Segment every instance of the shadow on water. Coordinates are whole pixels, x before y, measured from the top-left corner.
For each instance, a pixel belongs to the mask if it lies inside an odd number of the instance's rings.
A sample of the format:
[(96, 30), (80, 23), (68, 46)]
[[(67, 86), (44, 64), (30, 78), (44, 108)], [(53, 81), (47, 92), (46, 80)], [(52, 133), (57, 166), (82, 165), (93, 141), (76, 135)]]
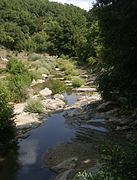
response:
[(20, 168), (20, 166), (18, 162), (18, 148), (19, 148), (17, 144), (18, 143), (16, 143), (15, 142), (13, 146), (7, 147), (2, 150), (0, 150), (0, 180), (15, 180), (16, 178), (17, 172)]

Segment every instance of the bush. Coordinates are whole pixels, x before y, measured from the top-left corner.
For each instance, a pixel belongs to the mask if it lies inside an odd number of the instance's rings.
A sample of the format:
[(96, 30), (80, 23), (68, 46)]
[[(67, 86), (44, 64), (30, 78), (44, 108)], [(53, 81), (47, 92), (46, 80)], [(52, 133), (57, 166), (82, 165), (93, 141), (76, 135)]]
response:
[(80, 78), (74, 78), (72, 82), (72, 86), (75, 87), (79, 87), (83, 85), (84, 84), (84, 80)]
[(71, 73), (72, 76), (79, 76), (80, 74), (80, 72), (76, 70), (72, 70)]
[(29, 53), (28, 60), (34, 61), (38, 60), (42, 58), (42, 55), (34, 53), (30, 54)]
[(4, 93), (6, 100), (9, 101), (10, 99), (11, 94), (8, 88), (8, 81), (4, 80), (2, 81), (0, 81), (0, 94), (3, 93)]
[(10, 93), (11, 101), (17, 102), (21, 102), (28, 98), (28, 89), (31, 83), (32, 79), (32, 77), (28, 70), (28, 69), (22, 61), (17, 61), (19, 60), (11, 59), (7, 64), (7, 68), (6, 68), (9, 73), (11, 73), (10, 77), (8, 79), (8, 88)]
[[(74, 68), (75, 70), (75, 66), (74, 63), (68, 60), (60, 59), (58, 59), (57, 62), (57, 67), (61, 69), (63, 71), (67, 71), (65, 72), (69, 71), (70, 73)], [(66, 75), (67, 75), (67, 74), (66, 73)]]
[(75, 174), (77, 175), (73, 178), (76, 180), (80, 179), (78, 178), (80, 177), (84, 177), (85, 180), (130, 180), (136, 180), (137, 178), (137, 170), (136, 172), (137, 164), (137, 137), (134, 137), (134, 140), (131, 142), (129, 142), (125, 145), (115, 144), (110, 142), (106, 145), (103, 146), (102, 151), (102, 167), (96, 172), (92, 174), (85, 171), (86, 172)]
[(27, 68), (23, 62), (15, 59), (12, 59), (8, 61), (6, 68), (7, 72), (8, 72), (15, 75), (17, 74), (28, 73), (28, 69)]
[(33, 113), (43, 113), (44, 111), (44, 106), (40, 100), (41, 99), (30, 99), (30, 101), (29, 99), (25, 108), (25, 111)]
[(54, 79), (50, 81), (48, 85), (48, 87), (51, 91), (52, 89), (53, 94), (62, 93), (65, 91), (66, 87), (64, 83), (64, 82), (61, 81), (57, 79)]
[(6, 97), (4, 93), (0, 92), (0, 142), (5, 144), (10, 140), (14, 138), (15, 134), (14, 118), (13, 107), (9, 105), (6, 99)]
[(39, 68), (37, 70), (35, 69), (31, 69), (30, 71), (34, 80), (35, 79), (38, 80), (36, 79), (41, 79), (42, 78), (42, 74), (44, 74), (48, 75), (49, 73), (48, 69), (44, 68), (46, 67), (43, 67)]
[(28, 90), (31, 83), (31, 78), (28, 74), (25, 74), (21, 75), (12, 75), (11, 78), (10, 76), (8, 80), (9, 80), (8, 86), (9, 90), (11, 93), (11, 100), (15, 102), (22, 102), (26, 99), (28, 98)]
[(66, 75), (65, 77), (64, 75), (64, 80), (71, 80), (72, 79), (71, 75)]

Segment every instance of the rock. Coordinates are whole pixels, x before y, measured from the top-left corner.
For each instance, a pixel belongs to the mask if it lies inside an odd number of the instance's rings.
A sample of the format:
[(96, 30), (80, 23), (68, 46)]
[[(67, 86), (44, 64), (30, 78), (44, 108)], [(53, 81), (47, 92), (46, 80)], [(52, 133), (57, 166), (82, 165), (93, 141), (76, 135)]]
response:
[(46, 88), (42, 90), (38, 93), (44, 97), (50, 96), (52, 93), (52, 91), (48, 88)]
[(81, 77), (86, 78), (88, 78), (88, 75), (84, 74), (82, 74)]
[(33, 126), (34, 125), (41, 123), (40, 122), (38, 114), (30, 113), (32, 114), (25, 112), (24, 112), (20, 114), (15, 116), (15, 121), (17, 129), (29, 128)]
[(78, 109), (73, 110), (75, 111), (65, 112), (64, 116), (67, 117), (71, 118), (75, 116), (79, 116), (83, 113), (82, 112), (80, 108), (76, 108)]
[(92, 81), (89, 81), (85, 84), (88, 85), (93, 85), (94, 83), (93, 79)]
[(40, 84), (45, 82), (46, 81), (42, 79), (38, 79), (37, 81), (33, 79), (31, 86), (33, 86), (37, 84)]
[(47, 99), (43, 101), (43, 103), (45, 107), (46, 110), (56, 110), (64, 107), (65, 106), (65, 102), (63, 100), (59, 99)]
[(105, 102), (101, 104), (100, 103), (96, 109), (97, 111), (102, 112), (107, 111), (113, 108), (111, 107), (115, 105), (114, 104), (112, 101), (108, 101), (106, 102)]
[(115, 124), (119, 124), (117, 125), (122, 126), (133, 125), (131, 124), (135, 122), (135, 121), (133, 117), (127, 117), (129, 118), (124, 117), (122, 118), (113, 118), (109, 121), (112, 122)]
[(117, 126), (115, 130), (118, 131), (122, 131), (126, 130), (126, 131), (131, 129), (131, 127), (129, 126), (121, 126), (123, 127), (118, 126), (118, 128)]
[(19, 104), (15, 104), (14, 107), (14, 112), (15, 114), (19, 114), (23, 113), (24, 109), (26, 105), (26, 103), (17, 103)]
[(39, 99), (39, 95), (35, 95), (31, 97), (31, 99), (35, 99), (35, 100)]
[(33, 86), (37, 84), (36, 80), (34, 78), (31, 84), (31, 86)]
[(58, 172), (64, 170), (69, 170), (75, 168), (76, 164), (76, 163), (78, 160), (78, 158), (76, 157), (71, 157), (73, 158), (69, 158), (65, 160), (59, 164), (51, 168), (53, 170), (56, 172)]
[(84, 87), (79, 87), (81, 88), (77, 88), (76, 91), (81, 92), (96, 92), (98, 90), (96, 88)]
[(56, 79), (63, 80), (65, 79), (62, 77)]
[(104, 165), (100, 163), (97, 163), (96, 165), (88, 169), (88, 173), (96, 174), (102, 167)]
[(56, 71), (60, 71), (60, 69), (59, 68), (55, 68)]
[(42, 74), (42, 78), (44, 79), (48, 78), (48, 75), (44, 74)]
[(64, 82), (68, 84), (68, 83), (72, 83), (72, 81), (70, 80), (65, 80)]
[(59, 99), (64, 100), (64, 96), (61, 94), (55, 94), (54, 97), (55, 99)]
[(114, 122), (115, 120), (115, 123), (118, 118), (115, 117), (116, 113), (118, 112), (119, 108), (116, 108), (109, 111), (105, 112), (103, 112), (95, 113), (94, 117), (96, 118), (100, 118), (103, 119), (101, 118), (108, 119), (109, 119), (109, 122)]
[(73, 172), (75, 171), (72, 169), (68, 169), (70, 170), (66, 170), (66, 171), (59, 174), (55, 179), (56, 180), (68, 180), (73, 178), (71, 177)]

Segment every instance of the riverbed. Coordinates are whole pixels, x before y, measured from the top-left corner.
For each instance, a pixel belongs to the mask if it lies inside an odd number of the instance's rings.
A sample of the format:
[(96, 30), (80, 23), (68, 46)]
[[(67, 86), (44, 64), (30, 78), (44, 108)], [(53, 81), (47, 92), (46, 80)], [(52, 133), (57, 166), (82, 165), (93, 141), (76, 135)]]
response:
[[(0, 160), (0, 179), (3, 180), (38, 180), (47, 180), (54, 179), (55, 174), (51, 169), (50, 171), (52, 165), (55, 165), (64, 160), (73, 156), (78, 157), (79, 161), (79, 168), (83, 168), (87, 167), (94, 165), (98, 162), (99, 156), (98, 148), (101, 143), (106, 140), (110, 140), (111, 138), (109, 129), (107, 129), (106, 125), (106, 121), (103, 119), (95, 119), (93, 118), (83, 124), (79, 125), (74, 125), (69, 123), (66, 119), (64, 115), (67, 111), (68, 114), (74, 110), (64, 110), (47, 115), (43, 116), (43, 123), (38, 127), (27, 132), (24, 139), (19, 139), (18, 143), (11, 150), (4, 152), (2, 157)], [(69, 94), (65, 93), (64, 96), (69, 105), (72, 105), (76, 103), (79, 96), (74, 93)], [(89, 160), (87, 165), (82, 162)]]

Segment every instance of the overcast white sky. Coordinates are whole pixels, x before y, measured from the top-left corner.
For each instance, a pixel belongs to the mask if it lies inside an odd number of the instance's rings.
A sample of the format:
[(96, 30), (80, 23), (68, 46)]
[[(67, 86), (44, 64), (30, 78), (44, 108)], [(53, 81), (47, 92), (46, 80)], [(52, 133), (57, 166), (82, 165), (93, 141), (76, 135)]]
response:
[(49, 1), (54, 1), (62, 3), (65, 3), (72, 4), (86, 10), (88, 10), (92, 7), (92, 3), (96, 1), (94, 0), (51, 0)]

